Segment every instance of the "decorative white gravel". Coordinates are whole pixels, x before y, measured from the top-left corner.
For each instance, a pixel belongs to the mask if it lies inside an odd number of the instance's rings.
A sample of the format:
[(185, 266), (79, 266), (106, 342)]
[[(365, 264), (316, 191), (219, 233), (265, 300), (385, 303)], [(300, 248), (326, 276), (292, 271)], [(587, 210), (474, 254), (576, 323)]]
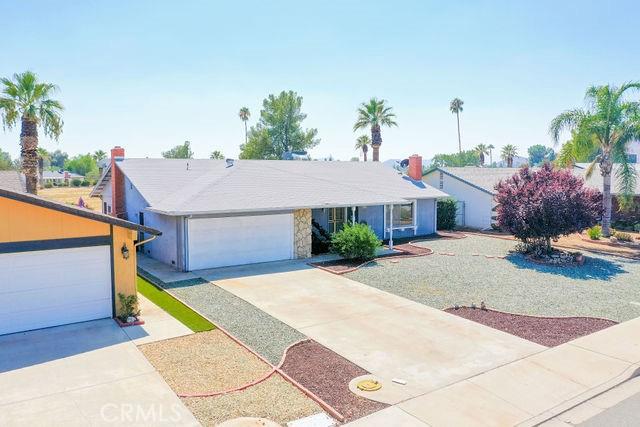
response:
[[(345, 275), (350, 278), (375, 287), (439, 309), (485, 302), (488, 308), (521, 314), (548, 316), (575, 316), (600, 317), (617, 321), (624, 321), (640, 316), (640, 306), (632, 303), (640, 301), (640, 261), (585, 252), (585, 265), (577, 267), (558, 267), (538, 265), (528, 261), (518, 254), (509, 254), (509, 250), (514, 248), (516, 242), (480, 236), (469, 236), (463, 239), (436, 239), (424, 241), (417, 244), (433, 249), (435, 254), (423, 257), (398, 259), (399, 262), (379, 261)], [(485, 257), (486, 255), (507, 257), (505, 259)], [(453, 257), (438, 253), (455, 253)]]
[(217, 325), (221, 326), (268, 360), (273, 364), (279, 363), (286, 348), (292, 344), (306, 338), (303, 334), (262, 311), (251, 304), (213, 284), (209, 282), (174, 286), (167, 285), (166, 290), (196, 310)]

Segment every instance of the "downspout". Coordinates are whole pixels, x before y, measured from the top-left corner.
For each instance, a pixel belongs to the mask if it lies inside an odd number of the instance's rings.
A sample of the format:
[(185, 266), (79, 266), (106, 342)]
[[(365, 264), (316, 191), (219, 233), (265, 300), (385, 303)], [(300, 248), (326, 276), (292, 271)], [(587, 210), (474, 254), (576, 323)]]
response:
[(390, 234), (389, 243), (389, 248), (392, 249), (393, 249), (393, 204), (391, 204), (390, 207), (390, 225), (389, 229), (390, 231), (389, 236)]
[(356, 216), (355, 212), (356, 207), (354, 206), (352, 206), (352, 225), (355, 225), (356, 221)]

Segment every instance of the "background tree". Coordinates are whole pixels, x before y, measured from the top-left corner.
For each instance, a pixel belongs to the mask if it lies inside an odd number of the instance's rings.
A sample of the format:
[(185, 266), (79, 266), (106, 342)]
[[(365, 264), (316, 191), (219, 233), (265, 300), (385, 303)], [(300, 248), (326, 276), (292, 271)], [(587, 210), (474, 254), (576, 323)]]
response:
[(223, 153), (219, 150), (215, 150), (211, 153), (210, 158), (210, 159), (223, 160), (225, 159), (225, 157)]
[(303, 99), (293, 91), (282, 92), (277, 96), (271, 94), (263, 102), (263, 108), (260, 113), (260, 119), (258, 123), (250, 128), (247, 143), (240, 145), (240, 159), (281, 159), (285, 152), (298, 151), (306, 151), (316, 146), (320, 141), (317, 137), (317, 129), (302, 129), (302, 123), (307, 117), (301, 110)]
[(176, 146), (167, 151), (160, 153), (164, 158), (171, 159), (192, 159), (194, 154), (190, 147), (190, 141), (185, 141), (184, 143)]
[(464, 102), (460, 99), (458, 98), (454, 98), (450, 103), (450, 111), (455, 114), (456, 114), (457, 122), (457, 126), (459, 146), (459, 153), (463, 152), (462, 151), (461, 144), (461, 139), (460, 124), (459, 115), (463, 110), (463, 106)]
[(59, 169), (63, 169), (65, 164), (69, 157), (69, 156), (66, 152), (62, 152), (62, 151), (58, 149), (51, 153), (51, 166)]
[(97, 163), (98, 162), (99, 162), (107, 157), (107, 153), (102, 150), (98, 150), (94, 152), (93, 156)]
[(58, 140), (62, 132), (63, 122), (61, 115), (64, 108), (60, 102), (51, 98), (54, 92), (58, 89), (56, 85), (39, 81), (37, 75), (30, 71), (18, 74), (14, 74), (12, 79), (6, 78), (0, 79), (2, 90), (0, 97), (0, 114), (5, 128), (11, 129), (17, 125), (19, 119), (21, 123), (21, 131), (20, 135), (22, 171), (25, 175), (27, 192), (37, 195), (38, 169), (38, 125), (42, 128), (45, 136)]
[(359, 109), (357, 110), (358, 116), (353, 128), (354, 132), (361, 129), (371, 128), (371, 146), (373, 150), (373, 162), (379, 161), (379, 150), (382, 143), (381, 130), (381, 126), (393, 127), (398, 125), (395, 121), (396, 116), (392, 111), (392, 107), (387, 106), (385, 100), (379, 100), (376, 98), (371, 98), (368, 103), (362, 103)]
[[(576, 154), (588, 152), (595, 154), (592, 162), (586, 170), (586, 176), (590, 177), (598, 164), (603, 178), (603, 209), (602, 228), (604, 237), (610, 236), (611, 213), (612, 207), (611, 182), (614, 159), (621, 163), (616, 175), (622, 194), (619, 201), (622, 208), (629, 207), (634, 196), (637, 177), (635, 167), (628, 162), (626, 150), (630, 141), (640, 138), (640, 102), (627, 100), (625, 96), (628, 91), (640, 90), (640, 82), (630, 82), (618, 87), (612, 85), (592, 86), (586, 92), (585, 99), (588, 106), (584, 109), (567, 110), (553, 119), (549, 129), (553, 142), (557, 144), (563, 130), (572, 130), (572, 141), (566, 150)], [(564, 146), (561, 152), (563, 158), (567, 155)]]
[(246, 144), (248, 140), (248, 136), (247, 123), (250, 117), (250, 112), (248, 108), (249, 107), (243, 107), (239, 110), (239, 114), (238, 114), (240, 118), (244, 124), (245, 132), (245, 144)]
[(14, 169), (14, 162), (13, 162), (9, 153), (4, 151), (0, 148), (0, 170), (10, 170)]
[(70, 159), (65, 162), (64, 169), (75, 173), (84, 176), (86, 176), (92, 172), (97, 172), (98, 168), (96, 159), (95, 159), (94, 155), (88, 153), (86, 154), (77, 155)]
[(547, 253), (551, 252), (551, 241), (561, 236), (579, 232), (596, 224), (602, 214), (602, 195), (598, 190), (586, 187), (582, 178), (575, 176), (571, 171), (554, 169), (550, 163), (545, 163), (540, 170), (535, 171), (525, 166), (512, 177), (502, 181), (496, 186), (497, 218), (498, 224), (502, 229), (511, 233), (529, 248), (541, 248)]
[(363, 158), (366, 163), (367, 160), (368, 147), (371, 143), (371, 138), (367, 135), (360, 135), (356, 140), (355, 149), (357, 150), (361, 150), (363, 154)]
[(507, 167), (512, 168), (513, 166), (513, 161), (515, 156), (516, 158), (517, 154), (517, 147), (511, 144), (507, 144), (502, 148), (501, 152), (501, 156), (502, 160), (506, 162), (507, 166)]
[(475, 150), (468, 150), (460, 153), (448, 154), (436, 154), (433, 159), (433, 165), (443, 167), (447, 166), (451, 167), (480, 166), (480, 158)]
[(529, 165), (533, 166), (537, 166), (542, 164), (546, 162), (550, 162), (554, 161), (556, 157), (555, 153), (553, 149), (540, 144), (536, 144), (528, 148), (528, 161)]
[(479, 158), (479, 162), (481, 166), (483, 166), (485, 162), (485, 155), (489, 154), (488, 147), (484, 144), (478, 144), (474, 149)]
[(490, 144), (487, 146), (488, 152), (489, 150), (490, 162), (490, 166), (493, 167), (494, 165), (493, 166), (492, 152), (495, 148), (496, 147), (492, 144)]

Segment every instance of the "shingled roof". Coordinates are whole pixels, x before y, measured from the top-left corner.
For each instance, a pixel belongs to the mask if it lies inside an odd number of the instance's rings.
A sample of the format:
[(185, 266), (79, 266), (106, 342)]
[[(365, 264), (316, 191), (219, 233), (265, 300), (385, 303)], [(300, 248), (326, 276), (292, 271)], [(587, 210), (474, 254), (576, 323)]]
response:
[(366, 206), (405, 203), (409, 200), (446, 197), (446, 194), (420, 181), (415, 181), (377, 162), (340, 162), (253, 160), (237, 160), (230, 166), (223, 160), (195, 159), (125, 159), (116, 163), (150, 205), (148, 210), (170, 215), (180, 215), (263, 211), (344, 206)]
[(10, 170), (8, 171), (0, 171), (0, 188), (18, 192), (26, 192), (26, 184), (23, 176), (17, 171)]

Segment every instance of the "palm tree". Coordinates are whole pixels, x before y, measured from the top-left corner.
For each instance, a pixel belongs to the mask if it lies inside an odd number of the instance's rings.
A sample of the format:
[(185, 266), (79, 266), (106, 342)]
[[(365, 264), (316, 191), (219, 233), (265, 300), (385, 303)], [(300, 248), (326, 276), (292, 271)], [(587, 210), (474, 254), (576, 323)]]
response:
[(502, 148), (501, 153), (501, 159), (507, 163), (507, 167), (512, 168), (513, 166), (513, 160), (516, 155), (517, 157), (517, 149), (514, 145), (510, 144), (507, 144)]
[(612, 208), (611, 179), (614, 159), (620, 163), (616, 173), (622, 195), (620, 199), (621, 207), (628, 207), (634, 193), (637, 178), (635, 169), (628, 161), (626, 150), (630, 141), (640, 138), (640, 102), (626, 100), (625, 93), (632, 90), (640, 90), (640, 82), (630, 82), (617, 87), (612, 85), (592, 86), (587, 89), (585, 97), (587, 109), (579, 108), (565, 111), (553, 119), (548, 130), (556, 145), (563, 130), (571, 130), (573, 137), (568, 146), (561, 151), (561, 157), (570, 157), (565, 155), (571, 152), (576, 153), (588, 151), (596, 156), (586, 171), (587, 178), (591, 176), (598, 163), (603, 180), (603, 204), (604, 212), (602, 220), (603, 235), (610, 236), (611, 212)]
[(367, 135), (360, 135), (356, 140), (355, 149), (358, 150), (362, 150), (365, 163), (367, 160), (368, 147), (371, 143), (371, 138)]
[(454, 98), (450, 103), (450, 110), (451, 112), (456, 114), (457, 120), (457, 125), (459, 145), (459, 153), (461, 153), (462, 152), (461, 143), (460, 128), (459, 113), (463, 111), (463, 106), (464, 102), (460, 99), (458, 98)]
[(22, 170), (26, 178), (26, 188), (29, 193), (37, 194), (38, 170), (38, 126), (41, 126), (45, 136), (58, 140), (63, 128), (63, 121), (60, 114), (64, 109), (60, 102), (50, 97), (58, 89), (56, 85), (39, 81), (36, 74), (30, 71), (18, 74), (14, 74), (12, 79), (6, 78), (0, 79), (2, 90), (0, 97), (0, 114), (5, 128), (12, 129), (20, 119), (21, 125), (20, 141), (21, 147)]
[(370, 144), (373, 149), (373, 162), (379, 161), (379, 150), (382, 143), (381, 132), (381, 126), (397, 126), (395, 120), (396, 116), (392, 111), (392, 107), (388, 107), (385, 100), (379, 100), (376, 98), (371, 98), (368, 103), (362, 103), (358, 111), (358, 117), (353, 128), (354, 132), (358, 130), (370, 127), (371, 131), (371, 142)]
[(495, 147), (493, 144), (489, 144), (487, 147), (488, 151), (489, 151), (490, 161), (490, 166), (493, 166), (492, 154), (492, 150), (496, 148)]
[(479, 157), (481, 167), (482, 166), (484, 166), (485, 159), (485, 155), (489, 153), (489, 148), (484, 144), (478, 144), (474, 149), (474, 150)]
[(246, 144), (248, 140), (248, 136), (247, 121), (249, 120), (250, 116), (251, 115), (249, 110), (248, 107), (243, 107), (239, 110), (239, 114), (240, 119), (244, 122), (245, 132), (245, 144)]

